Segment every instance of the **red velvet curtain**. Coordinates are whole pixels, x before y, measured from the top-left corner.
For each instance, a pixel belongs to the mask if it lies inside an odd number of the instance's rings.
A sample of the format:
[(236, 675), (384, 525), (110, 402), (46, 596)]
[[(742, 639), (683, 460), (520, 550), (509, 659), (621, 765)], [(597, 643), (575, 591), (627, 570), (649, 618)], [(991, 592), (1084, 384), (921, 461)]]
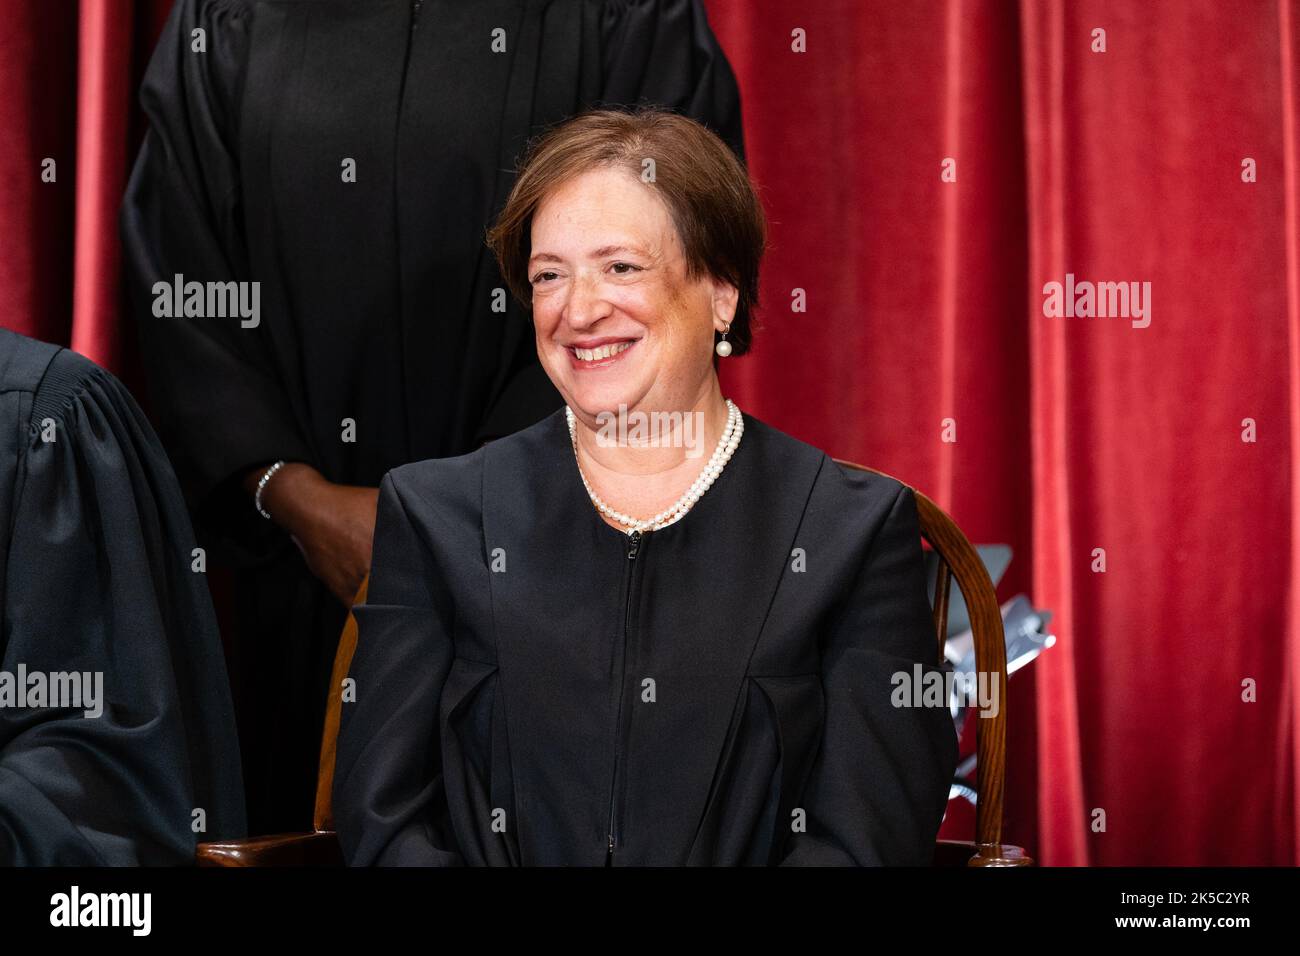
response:
[[(753, 168), (776, 226), (764, 280), (764, 325), (753, 356), (728, 371), (729, 390), (754, 414), (839, 456), (866, 462), (907, 479), (946, 507), (975, 541), (1012, 543), (1017, 553), (1000, 593), (1024, 591), (1053, 613), (1058, 644), (1011, 680), (1007, 837), (1049, 864), (1296, 864), (1297, 857), (1297, 554), (1300, 501), (1293, 464), (1300, 449), (1300, 270), (1297, 266), (1297, 70), (1300, 6), (1292, 0), (1080, 0), (746, 3), (717, 0), (709, 12), (740, 77)], [(1151, 320), (1045, 316), (1043, 286), (1068, 276), (1093, 282), (1151, 282)], [(794, 29), (806, 30), (807, 53), (790, 51)], [(807, 312), (791, 311), (794, 289), (807, 290)], [(944, 159), (955, 160), (956, 182), (943, 181)], [(1244, 160), (1254, 160), (1255, 182), (1243, 182)], [(946, 419), (955, 423), (956, 441), (943, 441)], [(1257, 441), (1242, 440), (1252, 418)]]
[[(1053, 613), (1058, 644), (1011, 680), (1006, 837), (1046, 864), (1300, 864), (1297, 727), (1300, 710), (1300, 532), (1292, 527), (1300, 509), (1300, 199), (1300, 1), (1285, 0), (707, 0), (708, 14), (741, 82), (750, 162), (773, 224), (754, 354), (725, 362), (724, 388), (757, 416), (838, 456), (869, 463), (917, 485), (951, 512), (974, 541), (1011, 543), (1016, 555), (999, 594), (1027, 593)], [(12, 1), (0, 26), (0, 221), (8, 241), (0, 265), (0, 322), (38, 337), (71, 344), (135, 382), (133, 338), (120, 317), (114, 213), (140, 127), (133, 92), (166, 3)], [(1149, 318), (1047, 315), (1045, 283), (1150, 283)], [(57, 159), (57, 183), (41, 183), (42, 158)]]
[(133, 333), (123, 325), (116, 216), (144, 123), (135, 99), (144, 66), (171, 4), (161, 0), (9, 0), (0, 19), (0, 157), (9, 173), (0, 182), (0, 223), (6, 242), (0, 261), (0, 324), (7, 328), (69, 346), (122, 375), (133, 386), (139, 378)]

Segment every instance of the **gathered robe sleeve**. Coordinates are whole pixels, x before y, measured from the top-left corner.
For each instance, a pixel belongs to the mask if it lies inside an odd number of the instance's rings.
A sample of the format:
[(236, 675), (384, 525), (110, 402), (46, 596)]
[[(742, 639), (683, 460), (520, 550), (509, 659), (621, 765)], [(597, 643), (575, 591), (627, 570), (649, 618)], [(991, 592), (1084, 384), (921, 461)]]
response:
[(56, 707), (53, 698), (0, 706), (0, 865), (168, 865), (193, 863), (196, 842), (245, 835), (242, 779), (229, 688), (216, 621), (203, 573), (193, 570), (194, 537), (180, 490), (159, 441), (133, 399), (113, 376), (67, 349), (54, 356), (35, 396), (16, 460), (4, 556), (0, 669), (10, 676), (77, 672), (102, 675), (101, 714), (87, 717), (85, 707)]
[(894, 707), (892, 675), (901, 672), (911, 681), (918, 662), (926, 673), (940, 672), (927, 596), (915, 494), (906, 486), (899, 491), (866, 556), (843, 613), (827, 635), (822, 652), (822, 679), (825, 702), (824, 735), (803, 795), (807, 831), (790, 834), (782, 865), (931, 865), (958, 755), (956, 733), (946, 706)]
[(625, 105), (651, 104), (668, 108), (703, 123), (729, 144), (742, 162), (745, 158), (740, 97), (734, 73), (708, 22), (702, 0), (607, 0), (603, 12), (602, 37), (603, 103)]
[[(262, 314), (257, 327), (242, 328), (240, 318), (155, 316), (154, 285), (183, 274), (185, 282), (251, 281), (241, 205), (237, 120), (252, 12), (248, 4), (234, 0), (179, 0), (172, 10), (144, 78), (140, 99), (150, 125), (128, 184), (120, 224), (131, 298), (159, 430), (199, 520), (255, 552), (270, 546), (270, 524), (257, 515), (238, 481), (251, 466), (283, 458), (316, 464), (271, 359), (268, 337), (275, 316)], [(201, 30), (206, 52), (194, 52), (195, 30)]]
[(352, 608), (358, 624), (358, 642), (349, 675), (355, 683), (355, 700), (343, 704), (333, 792), (336, 828), (347, 864), (359, 866), (376, 865), (452, 866), (465, 864), (455, 845), (447, 810), (439, 731), (440, 699), (453, 659), (452, 624), (442, 575), (411, 519), (392, 471), (381, 480), (370, 579), (365, 603)]

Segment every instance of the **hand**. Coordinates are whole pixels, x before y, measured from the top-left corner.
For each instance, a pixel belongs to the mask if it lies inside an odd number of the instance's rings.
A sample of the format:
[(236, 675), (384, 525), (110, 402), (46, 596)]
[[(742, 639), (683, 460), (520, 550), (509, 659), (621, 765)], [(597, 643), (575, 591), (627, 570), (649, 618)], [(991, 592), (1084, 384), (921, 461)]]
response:
[[(274, 521), (289, 532), (312, 573), (323, 582), (345, 607), (350, 607), (361, 583), (369, 569), (378, 498), (378, 488), (337, 484), (327, 480), (312, 466), (298, 462), (287, 462), (267, 483), (262, 496), (262, 504)], [(260, 465), (245, 476), (244, 486), (252, 492), (266, 468)]]

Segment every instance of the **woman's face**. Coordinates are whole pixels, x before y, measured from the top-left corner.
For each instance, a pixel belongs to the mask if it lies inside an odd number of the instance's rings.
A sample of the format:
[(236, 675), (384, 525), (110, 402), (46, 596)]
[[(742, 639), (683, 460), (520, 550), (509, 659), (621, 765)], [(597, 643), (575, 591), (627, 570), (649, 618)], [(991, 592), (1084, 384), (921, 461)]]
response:
[(722, 331), (734, 317), (737, 296), (734, 287), (706, 276), (688, 281), (683, 249), (667, 209), (651, 187), (623, 169), (600, 168), (571, 179), (551, 192), (537, 209), (532, 222), (529, 270), (537, 348), (543, 367), (570, 407), (591, 426), (600, 411), (681, 411), (693, 410), (712, 386), (714, 330)]

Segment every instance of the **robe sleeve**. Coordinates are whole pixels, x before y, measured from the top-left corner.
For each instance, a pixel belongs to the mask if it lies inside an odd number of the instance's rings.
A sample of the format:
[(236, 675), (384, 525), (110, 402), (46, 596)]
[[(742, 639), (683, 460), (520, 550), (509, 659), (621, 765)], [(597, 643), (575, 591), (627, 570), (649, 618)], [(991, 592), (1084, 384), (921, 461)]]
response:
[(193, 533), (180, 490), (157, 437), (130, 396), (113, 376), (66, 349), (55, 355), (33, 399), (30, 429), (17, 461), (12, 524), (6, 552), (0, 668), (9, 678), (8, 695), (17, 693), (16, 679), (25, 674), (28, 695), (34, 692), (31, 674), (82, 673), (83, 706), (61, 707), (67, 700), (10, 697), (0, 709), (0, 865), (164, 865), (193, 863), (196, 841), (234, 838), (245, 834), (242, 781), (233, 711), (217, 625), (204, 575), (193, 570)]
[(826, 638), (822, 654), (822, 680), (825, 699), (824, 735), (804, 795), (807, 831), (790, 835), (782, 865), (931, 865), (958, 755), (956, 733), (946, 706), (894, 707), (892, 675), (905, 672), (910, 680), (918, 663), (927, 673), (940, 671), (927, 595), (918, 516), (913, 492), (904, 486), (898, 494), (870, 548), (844, 611)]
[(381, 480), (367, 602), (352, 609), (358, 625), (358, 640), (349, 675), (355, 683), (355, 700), (343, 704), (333, 792), (336, 829), (347, 864), (355, 866), (464, 866), (451, 833), (444, 786), (439, 735), (440, 699), (453, 659), (451, 622), (442, 574), (410, 519), (392, 470)]
[[(256, 552), (280, 542), (239, 486), (239, 477), (252, 466), (282, 458), (313, 463), (315, 457), (301, 433), (271, 357), (268, 328), (277, 317), (263, 314), (257, 327), (243, 328), (239, 318), (155, 316), (155, 284), (180, 276), (198, 282), (252, 281), (244, 233), (238, 161), (237, 120), (252, 14), (247, 4), (236, 0), (180, 0), (174, 5), (145, 75), (140, 101), (150, 125), (129, 181), (120, 220), (128, 284), (158, 428), (200, 523)], [(206, 46), (204, 53), (192, 49), (199, 35)]]
[(607, 0), (603, 12), (602, 37), (603, 103), (630, 105), (652, 104), (672, 109), (703, 123), (728, 143), (743, 162), (745, 158), (739, 90), (733, 71), (708, 22), (702, 0)]

